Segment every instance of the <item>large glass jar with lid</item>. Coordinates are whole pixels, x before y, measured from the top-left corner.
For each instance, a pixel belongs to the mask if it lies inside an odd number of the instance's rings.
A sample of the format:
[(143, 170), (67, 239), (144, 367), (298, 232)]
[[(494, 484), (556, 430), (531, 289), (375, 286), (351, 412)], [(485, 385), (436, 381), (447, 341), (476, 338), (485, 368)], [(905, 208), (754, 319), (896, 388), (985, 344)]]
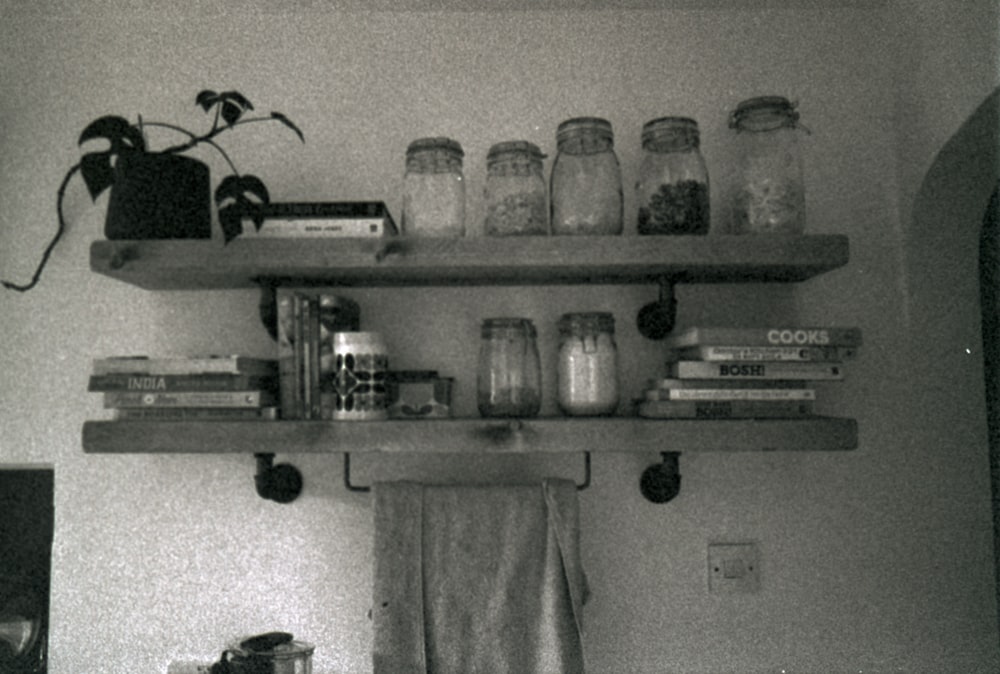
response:
[(764, 96), (741, 101), (730, 116), (730, 127), (735, 130), (736, 156), (732, 193), (732, 233), (802, 233), (805, 228), (805, 191), (799, 138), (801, 127), (795, 105), (785, 98), (777, 96)]
[(415, 140), (407, 147), (402, 218), (402, 232), (407, 235), (422, 236), (463, 236), (465, 232), (465, 185), (463, 177), (463, 151), (459, 142), (443, 137), (430, 137)]
[(614, 414), (619, 401), (618, 359), (614, 335), (614, 314), (602, 312), (565, 313), (558, 322), (559, 344), (557, 377), (558, 383), (558, 405), (564, 414), (578, 416)]
[(684, 117), (662, 117), (647, 122), (642, 129), (642, 157), (637, 185), (638, 234), (706, 234), (709, 229), (709, 183), (707, 167), (700, 151), (700, 137), (697, 121)]
[(487, 154), (487, 175), (485, 191), (486, 212), (484, 233), (493, 236), (528, 235), (548, 235), (547, 187), (543, 175), (543, 160), (545, 156), (536, 145), (527, 141), (508, 141), (492, 145)]
[(620, 165), (614, 151), (612, 126), (606, 119), (593, 117), (579, 117), (563, 121), (557, 129), (557, 155), (553, 163), (550, 179), (551, 227), (552, 234), (609, 235), (621, 234), (622, 229), (622, 185)]
[(481, 325), (481, 339), (477, 375), (477, 400), (479, 413), (485, 417), (529, 417), (538, 415), (541, 405), (541, 368), (534, 323), (530, 319), (513, 317), (486, 318)]

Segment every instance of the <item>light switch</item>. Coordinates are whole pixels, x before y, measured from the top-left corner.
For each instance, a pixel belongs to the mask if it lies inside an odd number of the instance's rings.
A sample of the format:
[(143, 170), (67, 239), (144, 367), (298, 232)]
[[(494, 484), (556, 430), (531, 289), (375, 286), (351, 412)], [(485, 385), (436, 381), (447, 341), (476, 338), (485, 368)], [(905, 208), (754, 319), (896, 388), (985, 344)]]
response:
[(758, 592), (760, 588), (760, 565), (759, 552), (756, 544), (751, 542), (741, 543), (710, 543), (708, 547), (708, 577), (710, 593), (717, 594), (750, 593)]

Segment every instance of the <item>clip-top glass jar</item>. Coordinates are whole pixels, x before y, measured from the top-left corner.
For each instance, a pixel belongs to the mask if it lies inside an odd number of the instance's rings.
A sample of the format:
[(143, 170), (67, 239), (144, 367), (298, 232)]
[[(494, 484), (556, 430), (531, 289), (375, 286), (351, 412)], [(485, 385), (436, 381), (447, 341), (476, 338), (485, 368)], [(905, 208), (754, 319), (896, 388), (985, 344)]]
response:
[(463, 178), (463, 151), (459, 142), (443, 137), (420, 138), (410, 143), (406, 155), (402, 220), (402, 232), (409, 235), (424, 236), (463, 236), (465, 232), (465, 186)]
[(613, 131), (610, 122), (602, 118), (582, 117), (565, 120), (557, 129), (557, 155), (552, 167), (550, 179), (551, 229), (553, 234), (606, 235), (620, 234), (622, 230), (622, 185), (620, 165), (613, 149)]
[(485, 195), (486, 207), (485, 234), (495, 236), (522, 235), (543, 235), (548, 233), (547, 187), (543, 175), (543, 160), (545, 156), (537, 146), (527, 141), (508, 141), (494, 145), (488, 150)]
[(697, 121), (684, 117), (663, 117), (646, 122), (642, 131), (643, 155), (637, 187), (638, 215), (638, 234), (707, 234), (709, 227), (709, 184), (707, 168), (700, 150), (700, 138)]
[(560, 342), (558, 357), (558, 404), (564, 414), (581, 416), (614, 414), (619, 401), (618, 360), (614, 334), (614, 314), (601, 312), (563, 314), (558, 323)]
[(800, 126), (798, 122), (799, 116), (794, 104), (780, 96), (767, 96), (743, 100), (731, 114), (729, 126), (737, 131), (735, 138), (737, 155), (733, 188), (733, 233), (803, 233), (805, 226), (805, 194), (802, 162), (798, 138)]
[(481, 340), (477, 376), (477, 400), (479, 413), (485, 417), (528, 417), (538, 415), (541, 405), (541, 366), (536, 341), (536, 329), (530, 319), (501, 317), (484, 319), (481, 329)]

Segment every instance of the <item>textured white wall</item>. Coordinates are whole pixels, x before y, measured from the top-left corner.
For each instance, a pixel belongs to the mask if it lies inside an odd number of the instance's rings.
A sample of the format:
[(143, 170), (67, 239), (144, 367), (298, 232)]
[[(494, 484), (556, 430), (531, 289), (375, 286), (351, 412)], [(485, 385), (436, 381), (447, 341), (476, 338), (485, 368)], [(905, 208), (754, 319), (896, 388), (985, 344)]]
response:
[[(168, 9), (140, 0), (119, 11), (112, 3), (40, 2), (30, 9), (4, 1), (0, 34), (0, 275), (26, 280), (55, 225), (54, 194), (65, 170), (79, 158), (75, 140), (88, 121), (109, 112), (199, 126), (204, 116), (192, 101), (200, 88), (239, 89), (262, 109), (284, 111), (306, 131), (304, 146), (279, 127), (244, 129), (223, 141), (240, 168), (263, 177), (275, 199), (382, 198), (399, 214), (403, 149), (411, 139), (428, 134), (453, 136), (466, 148), (470, 231), (479, 232), (485, 153), (491, 143), (511, 138), (531, 139), (552, 156), (556, 124), (571, 115), (603, 115), (613, 122), (626, 185), (634, 183), (641, 124), (652, 117), (682, 113), (700, 121), (718, 216), (728, 149), (727, 112), (743, 97), (775, 92), (798, 100), (811, 135), (805, 141), (810, 231), (851, 235), (850, 266), (797, 286), (681, 288), (681, 323), (793, 321), (860, 325), (868, 344), (844, 383), (824, 389), (823, 412), (859, 418), (862, 446), (852, 454), (683, 455), (684, 492), (666, 507), (645, 502), (636, 488), (639, 472), (657, 456), (595, 455), (593, 486), (581, 495), (584, 555), (593, 593), (586, 612), (587, 655), (593, 672), (902, 671), (991, 671), (998, 666), (982, 393), (972, 364), (945, 394), (969, 414), (954, 418), (910, 405), (918, 385), (938, 394), (905, 360), (903, 248), (913, 176), (897, 169), (897, 157), (916, 152), (898, 132), (897, 100), (921, 100), (937, 80), (954, 81), (947, 66), (932, 66), (928, 83), (903, 78), (894, 56), (914, 35), (933, 42), (932, 53), (961, 54), (958, 38), (970, 27), (981, 43), (988, 28), (944, 23), (945, 44), (903, 5), (875, 3), (820, 9), (335, 13), (307, 0), (264, 10), (264, 3), (179, 3)], [(281, 628), (316, 643), (316, 673), (368, 671), (371, 534), (368, 496), (344, 492), (339, 455), (291, 457), (307, 476), (305, 494), (291, 507), (262, 502), (252, 490), (253, 459), (247, 456), (83, 456), (78, 435), (84, 419), (105, 417), (98, 396), (85, 393), (91, 358), (108, 354), (224, 351), (269, 354), (274, 349), (257, 320), (254, 292), (148, 293), (89, 273), (87, 245), (101, 234), (105, 197), (93, 208), (79, 182), (68, 192), (71, 228), (36, 291), (0, 295), (2, 355), (0, 462), (55, 464), (57, 512), (53, 572), (51, 663), (53, 673), (163, 671), (172, 658), (212, 659), (234, 637)], [(478, 322), (484, 315), (515, 312), (536, 318), (550, 373), (557, 316), (564, 311), (592, 308), (615, 311), (629, 396), (659, 369), (659, 349), (636, 334), (632, 318), (654, 288), (363, 290), (345, 293), (361, 302), (364, 326), (386, 332), (398, 367), (439, 369), (458, 378), (458, 412), (470, 415)], [(721, 598), (707, 594), (705, 554), (709, 540), (757, 539), (763, 556), (763, 590), (755, 596)], [(929, 130), (912, 142), (943, 142), (988, 91), (978, 79), (957, 91), (968, 104), (912, 118)], [(522, 469), (484, 460), (433, 462), (430, 473)], [(359, 482), (390, 469), (370, 458), (357, 467)], [(931, 440), (909, 430), (927, 423), (953, 430)], [(558, 459), (552, 469), (573, 475), (578, 461)], [(217, 173), (225, 166), (205, 153)]]

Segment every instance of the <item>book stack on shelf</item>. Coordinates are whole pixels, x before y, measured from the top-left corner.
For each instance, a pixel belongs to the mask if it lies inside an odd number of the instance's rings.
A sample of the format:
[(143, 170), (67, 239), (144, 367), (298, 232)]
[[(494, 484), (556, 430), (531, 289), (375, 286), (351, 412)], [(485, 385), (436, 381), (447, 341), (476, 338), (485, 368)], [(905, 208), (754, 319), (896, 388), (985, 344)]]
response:
[(665, 341), (667, 351), (666, 378), (650, 381), (638, 408), (639, 416), (654, 418), (794, 418), (813, 415), (818, 383), (843, 381), (845, 363), (855, 358), (862, 341), (860, 328), (848, 327), (737, 328), (729, 327), (695, 327), (670, 334)]
[(127, 356), (94, 359), (88, 386), (89, 391), (102, 393), (104, 409), (113, 409), (117, 420), (150, 420), (173, 421), (206, 420), (272, 420), (278, 418), (278, 369), (276, 360), (237, 355), (223, 356), (150, 358), (145, 356)]

